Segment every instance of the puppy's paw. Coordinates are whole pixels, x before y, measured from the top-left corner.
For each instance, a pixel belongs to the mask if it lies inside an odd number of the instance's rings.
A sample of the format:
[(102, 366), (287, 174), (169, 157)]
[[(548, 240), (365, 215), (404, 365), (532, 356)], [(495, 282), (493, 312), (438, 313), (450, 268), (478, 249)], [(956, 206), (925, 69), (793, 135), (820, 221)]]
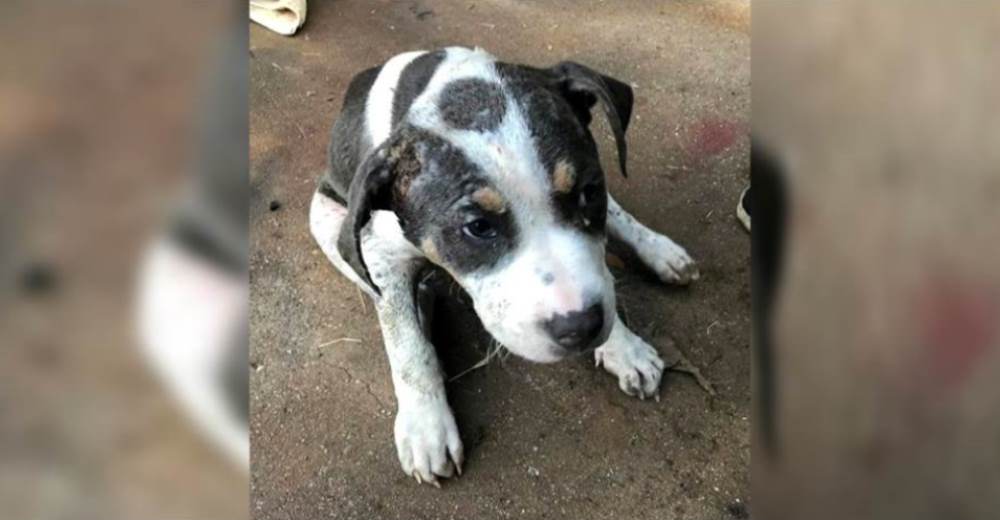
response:
[(659, 395), (658, 390), (665, 364), (654, 348), (633, 334), (629, 334), (625, 337), (614, 339), (595, 350), (595, 365), (603, 366), (605, 370), (618, 377), (620, 389), (627, 394), (642, 399), (652, 397), (659, 401)]
[(644, 242), (638, 253), (643, 262), (655, 272), (663, 282), (684, 285), (699, 279), (700, 275), (696, 262), (689, 256), (685, 249), (667, 237), (655, 233), (648, 242)]
[(461, 476), (463, 459), (463, 447), (453, 415), (446, 401), (442, 399), (425, 399), (406, 404), (401, 403), (396, 419), (394, 431), (398, 457), (403, 471), (420, 483), (425, 483), (440, 487), (439, 478), (450, 478), (456, 473)]

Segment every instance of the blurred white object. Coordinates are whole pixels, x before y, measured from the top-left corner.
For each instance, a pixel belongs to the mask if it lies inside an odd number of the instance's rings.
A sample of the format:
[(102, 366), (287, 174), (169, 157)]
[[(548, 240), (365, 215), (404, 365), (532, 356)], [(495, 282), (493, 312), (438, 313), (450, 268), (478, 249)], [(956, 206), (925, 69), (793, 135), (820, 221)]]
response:
[(294, 35), (299, 28), (305, 23), (307, 11), (306, 6), (306, 0), (249, 0), (249, 14), (251, 20), (277, 33), (288, 36)]
[(192, 254), (169, 239), (164, 238), (153, 243), (144, 259), (139, 282), (139, 328), (140, 342), (150, 363), (168, 389), (201, 430), (245, 472), (249, 466), (249, 437), (246, 419), (227, 392), (247, 392), (245, 383), (242, 389), (227, 387), (225, 376), (231, 363), (237, 362), (240, 369), (246, 371), (246, 355), (233, 357), (232, 345), (247, 339), (239, 333), (245, 331), (249, 294), (246, 280)]

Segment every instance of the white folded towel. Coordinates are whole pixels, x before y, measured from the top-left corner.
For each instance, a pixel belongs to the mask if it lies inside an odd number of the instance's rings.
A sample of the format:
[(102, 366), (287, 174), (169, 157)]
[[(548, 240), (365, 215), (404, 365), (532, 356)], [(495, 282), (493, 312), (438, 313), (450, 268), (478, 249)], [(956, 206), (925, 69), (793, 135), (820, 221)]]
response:
[(297, 30), (306, 22), (306, 0), (249, 0), (249, 15), (251, 20), (277, 33), (288, 36), (294, 35)]

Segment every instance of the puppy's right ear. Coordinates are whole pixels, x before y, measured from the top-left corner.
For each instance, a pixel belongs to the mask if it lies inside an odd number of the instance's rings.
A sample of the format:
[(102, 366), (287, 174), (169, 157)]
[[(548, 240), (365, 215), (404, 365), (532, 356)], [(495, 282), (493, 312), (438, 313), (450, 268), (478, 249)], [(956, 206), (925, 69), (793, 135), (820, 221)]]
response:
[(379, 147), (368, 156), (359, 167), (350, 185), (348, 196), (348, 214), (342, 225), (337, 247), (342, 257), (367, 284), (380, 296), (380, 290), (372, 280), (362, 253), (361, 232), (370, 220), (372, 211), (391, 209), (392, 189), (395, 180), (396, 162), (391, 152), (389, 142)]
[(633, 106), (633, 92), (629, 85), (612, 77), (601, 74), (581, 64), (568, 61), (560, 63), (548, 70), (556, 79), (565, 99), (569, 102), (584, 125), (588, 126), (591, 120), (590, 109), (597, 101), (601, 103), (613, 133), (617, 148), (620, 172), (626, 178), (627, 146), (625, 135), (629, 122)]

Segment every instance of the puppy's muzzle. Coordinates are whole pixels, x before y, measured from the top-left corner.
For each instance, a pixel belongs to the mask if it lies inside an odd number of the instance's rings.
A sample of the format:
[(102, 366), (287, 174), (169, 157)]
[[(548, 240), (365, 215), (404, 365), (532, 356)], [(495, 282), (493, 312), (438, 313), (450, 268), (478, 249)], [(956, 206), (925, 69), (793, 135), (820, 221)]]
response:
[(582, 310), (565, 314), (556, 315), (542, 324), (543, 329), (547, 332), (558, 345), (570, 351), (581, 352), (596, 347), (604, 329), (604, 306), (600, 303), (596, 303)]

